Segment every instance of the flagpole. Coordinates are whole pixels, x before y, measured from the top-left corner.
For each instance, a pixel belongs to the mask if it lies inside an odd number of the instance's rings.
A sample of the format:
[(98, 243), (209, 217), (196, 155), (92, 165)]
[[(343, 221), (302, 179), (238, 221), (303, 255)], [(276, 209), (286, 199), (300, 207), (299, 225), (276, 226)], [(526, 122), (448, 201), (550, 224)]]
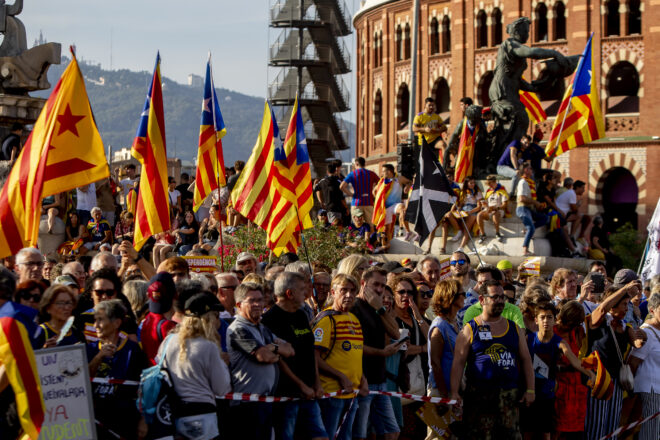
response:
[(480, 266), (483, 266), (484, 264), (481, 258), (476, 246), (474, 242), (471, 234), (464, 220), (464, 217), (461, 216), (460, 218), (463, 225), (465, 229), (465, 232), (468, 236), (476, 254), (480, 264)]
[(318, 299), (318, 295), (315, 287), (313, 286), (314, 282), (314, 273), (312, 267), (309, 253), (304, 236), (302, 223), (300, 219), (299, 212), (297, 204), (295, 206), (296, 211), (296, 215), (298, 222), (300, 230), (301, 239), (305, 252), (309, 270), (310, 274), (310, 277), (312, 284), (313, 295), (318, 308), (323, 307), (319, 303)]
[(560, 127), (560, 130), (557, 137), (557, 142), (552, 152), (552, 156), (550, 156), (554, 159), (557, 155), (555, 154), (560, 144), (561, 140), (561, 134), (562, 134), (566, 119), (566, 117), (569, 112), (571, 108), (572, 102), (572, 98), (569, 98), (569, 102), (563, 116), (562, 123)]
[(647, 237), (644, 249), (638, 268), (636, 273), (639, 275), (644, 264), (649, 248), (649, 236), (647, 236)]
[[(211, 84), (211, 93), (212, 109), (211, 111), (213, 120), (215, 143), (216, 147), (215, 151), (216, 171), (218, 197), (220, 193), (220, 181), (219, 177), (221, 172), (225, 171), (220, 169), (220, 164), (218, 159), (217, 144), (217, 136), (218, 136), (215, 124), (216, 124), (215, 103), (214, 97), (216, 96), (215, 91), (211, 60), (211, 51), (209, 51), (208, 56), (210, 82)], [(224, 258), (224, 244), (222, 223), (222, 219), (220, 219), (220, 231), (219, 236), (220, 246), (219, 251), (221, 259), (221, 269), (223, 273), (225, 271)], [(213, 203), (213, 192), (211, 191), (212, 205)]]

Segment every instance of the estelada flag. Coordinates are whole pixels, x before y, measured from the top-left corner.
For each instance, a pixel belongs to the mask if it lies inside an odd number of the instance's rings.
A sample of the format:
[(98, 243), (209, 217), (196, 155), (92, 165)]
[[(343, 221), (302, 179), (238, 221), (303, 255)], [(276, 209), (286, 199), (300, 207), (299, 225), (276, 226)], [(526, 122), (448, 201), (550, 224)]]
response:
[(392, 191), (393, 185), (393, 179), (382, 178), (376, 186), (376, 193), (372, 218), (372, 222), (375, 226), (377, 231), (381, 232), (385, 231), (386, 223), (387, 219), (386, 214), (386, 201)]
[(160, 70), (160, 57), (158, 53), (156, 63), (132, 148), (131, 153), (142, 165), (136, 206), (134, 236), (134, 246), (137, 251), (143, 246), (150, 236), (170, 229), (167, 163), (163, 101)]
[(206, 71), (198, 145), (197, 168), (195, 181), (193, 211), (197, 211), (207, 197), (220, 186), (226, 186), (222, 138), (227, 134), (214, 85), (210, 55), (209, 56)]
[(24, 431), (30, 439), (37, 440), (44, 420), (45, 407), (40, 386), (39, 378), (33, 351), (27, 331), (24, 325), (12, 316), (8, 307), (2, 307), (0, 311), (0, 365), (4, 366), (8, 380), (14, 392), (19, 420)]
[(100, 180), (110, 175), (102, 141), (95, 123), (83, 79), (74, 53), (72, 59), (43, 108), (0, 194), (0, 257), (14, 255), (23, 247), (36, 246), (43, 198)]
[(459, 184), (463, 182), (468, 177), (472, 175), (473, 165), (473, 160), (475, 148), (475, 140), (479, 130), (479, 124), (472, 128), (469, 127), (467, 117), (464, 117), (462, 133), (459, 142), (458, 153), (456, 161), (455, 177), (454, 181)]
[(588, 41), (570, 85), (564, 96), (554, 123), (550, 138), (545, 150), (548, 157), (553, 158), (569, 150), (596, 140), (605, 136), (604, 122), (601, 111), (597, 84), (593, 77), (592, 39), (593, 32)]

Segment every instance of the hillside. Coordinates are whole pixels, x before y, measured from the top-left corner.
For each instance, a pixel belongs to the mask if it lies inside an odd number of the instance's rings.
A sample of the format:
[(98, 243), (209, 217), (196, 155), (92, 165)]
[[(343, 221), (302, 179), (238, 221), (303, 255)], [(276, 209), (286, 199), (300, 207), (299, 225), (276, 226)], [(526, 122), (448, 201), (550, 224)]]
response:
[[(130, 147), (137, 128), (138, 119), (144, 103), (151, 72), (135, 72), (124, 69), (112, 71), (105, 70), (96, 65), (80, 61), (80, 66), (84, 76), (92, 108), (105, 146), (112, 145), (114, 152), (123, 147)], [(164, 71), (163, 76), (163, 95), (168, 156), (176, 156), (184, 160), (193, 160), (196, 156), (202, 95), (202, 87), (192, 87), (180, 84), (168, 79)], [(223, 138), (225, 163), (230, 164), (239, 159), (246, 160), (254, 145), (261, 120), (264, 102), (263, 98), (249, 96), (222, 88), (216, 88), (222, 113), (227, 129), (227, 135)], [(70, 60), (63, 56), (62, 64), (51, 66), (48, 74), (51, 85), (55, 85)], [(33, 93), (33, 96), (48, 97), (50, 90)]]

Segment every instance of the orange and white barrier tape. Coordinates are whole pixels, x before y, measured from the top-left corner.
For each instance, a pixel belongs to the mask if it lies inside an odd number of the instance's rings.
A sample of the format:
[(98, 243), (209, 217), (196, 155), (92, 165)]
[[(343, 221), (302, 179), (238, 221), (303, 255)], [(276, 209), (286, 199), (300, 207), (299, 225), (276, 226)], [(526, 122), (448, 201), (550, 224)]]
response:
[(619, 428), (613, 432), (601, 438), (600, 440), (606, 440), (618, 435), (623, 432), (627, 431), (635, 427), (651, 420), (659, 416), (660, 416), (660, 412), (656, 412), (656, 413), (647, 417), (625, 425)]

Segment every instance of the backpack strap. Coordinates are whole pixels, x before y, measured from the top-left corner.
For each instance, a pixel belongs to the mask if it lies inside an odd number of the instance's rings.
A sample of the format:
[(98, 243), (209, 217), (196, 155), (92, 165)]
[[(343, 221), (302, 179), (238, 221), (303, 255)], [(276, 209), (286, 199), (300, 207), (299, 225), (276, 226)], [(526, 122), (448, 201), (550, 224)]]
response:
[(157, 326), (156, 331), (157, 329), (157, 334), (159, 341), (163, 341), (164, 337), (162, 333), (162, 326), (167, 320), (164, 318), (163, 318), (158, 322)]
[(172, 335), (168, 335), (163, 343), (163, 346), (162, 355), (159, 360), (157, 364), (159, 368), (161, 368), (165, 358), (168, 345), (172, 338)]
[(324, 317), (329, 317), (331, 324), (331, 343), (329, 349), (320, 357), (324, 360), (328, 358), (336, 342), (336, 322), (333, 316), (342, 313), (331, 309), (330, 309), (321, 312), (317, 315), (312, 324), (312, 327), (315, 327)]

